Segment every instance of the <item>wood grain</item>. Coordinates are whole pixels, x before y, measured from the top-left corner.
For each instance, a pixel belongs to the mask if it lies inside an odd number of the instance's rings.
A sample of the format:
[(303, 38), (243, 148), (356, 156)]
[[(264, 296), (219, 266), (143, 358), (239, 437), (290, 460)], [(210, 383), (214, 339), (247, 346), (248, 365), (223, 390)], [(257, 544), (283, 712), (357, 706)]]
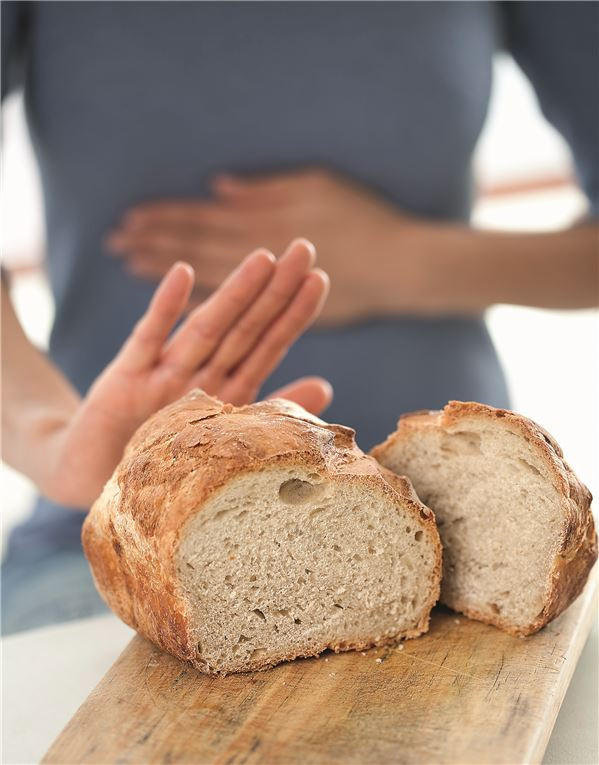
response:
[(377, 649), (362, 653), (325, 654), (318, 658), (291, 662), (262, 673), (215, 678), (203, 675), (136, 636), (53, 744), (43, 763), (216, 763), (220, 765), (357, 763), (479, 763), (539, 763), (596, 610), (597, 577), (593, 574), (583, 594), (567, 612), (535, 636), (521, 639), (436, 608), (428, 635), (405, 643), (402, 648)]

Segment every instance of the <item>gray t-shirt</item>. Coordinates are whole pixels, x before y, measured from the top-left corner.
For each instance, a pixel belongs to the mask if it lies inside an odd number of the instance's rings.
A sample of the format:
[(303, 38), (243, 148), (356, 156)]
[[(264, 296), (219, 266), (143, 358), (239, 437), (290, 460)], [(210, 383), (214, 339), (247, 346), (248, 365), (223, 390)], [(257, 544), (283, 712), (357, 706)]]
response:
[[(207, 195), (209, 178), (218, 171), (263, 172), (317, 165), (335, 169), (380, 192), (403, 210), (429, 218), (468, 221), (471, 204), (471, 156), (487, 112), (494, 52), (507, 46), (532, 80), (546, 114), (572, 146), (582, 184), (596, 208), (598, 198), (597, 3), (240, 2), (34, 3), (2, 2), (3, 93), (23, 85), (29, 128), (41, 170), (47, 221), (47, 268), (57, 309), (50, 345), (50, 355), (82, 393), (113, 356), (148, 303), (152, 287), (128, 274), (102, 247), (103, 238), (128, 207), (145, 199)], [(367, 448), (390, 432), (400, 411), (440, 407), (450, 398), (478, 400), (496, 405), (509, 403), (504, 378), (482, 317), (421, 319), (400, 315), (393, 319), (375, 319), (336, 330), (317, 330), (303, 336), (268, 383), (267, 390), (304, 374), (321, 374), (333, 382), (337, 396), (326, 417), (356, 427), (360, 444)], [(43, 527), (58, 522), (61, 512), (43, 502), (36, 514)]]

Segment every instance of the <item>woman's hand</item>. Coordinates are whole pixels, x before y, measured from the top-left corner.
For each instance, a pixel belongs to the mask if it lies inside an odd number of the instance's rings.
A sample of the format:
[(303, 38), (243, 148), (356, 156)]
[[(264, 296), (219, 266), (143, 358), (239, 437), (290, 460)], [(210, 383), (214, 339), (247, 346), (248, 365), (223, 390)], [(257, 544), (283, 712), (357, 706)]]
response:
[(278, 252), (284, 242), (298, 235), (309, 237), (317, 246), (323, 267), (330, 274), (333, 287), (321, 318), (325, 323), (344, 323), (374, 316), (477, 314), (497, 302), (553, 308), (592, 308), (598, 303), (597, 278), (599, 263), (597, 244), (599, 226), (590, 219), (563, 231), (535, 233), (512, 233), (478, 230), (468, 225), (408, 216), (372, 192), (325, 170), (313, 170), (255, 178), (218, 177), (213, 184), (214, 200), (148, 203), (131, 209), (108, 242), (114, 253), (124, 256), (128, 268), (146, 278), (160, 278), (177, 258), (187, 259), (197, 268), (199, 289), (209, 290), (219, 283), (226, 271), (260, 241)]
[[(328, 291), (328, 277), (315, 267), (315, 250), (307, 241), (295, 241), (278, 261), (266, 250), (260, 250), (247, 257), (211, 297), (188, 315), (184, 323), (169, 337), (171, 330), (183, 314), (194, 283), (194, 270), (187, 264), (177, 263), (171, 267), (157, 290), (148, 309), (112, 363), (104, 371), (81, 401), (60, 375), (30, 346), (24, 349), (9, 327), (13, 319), (8, 315), (7, 336), (10, 377), (4, 403), (11, 410), (4, 439), (9, 463), (34, 479), (43, 493), (61, 504), (86, 508), (98, 495), (120, 459), (125, 446), (137, 427), (158, 409), (196, 387), (236, 405), (252, 402), (264, 381), (294, 341), (319, 313)], [(331, 401), (329, 384), (315, 377), (297, 381), (276, 394), (295, 401), (317, 414)], [(49, 385), (30, 381), (31, 374), (38, 381), (47, 373)], [(26, 362), (28, 352), (38, 354)], [(26, 365), (19, 376), (16, 367)]]
[(176, 259), (183, 259), (195, 265), (199, 289), (212, 289), (243, 254), (260, 242), (277, 252), (288, 239), (299, 235), (306, 236), (317, 246), (321, 263), (331, 277), (332, 292), (321, 317), (327, 322), (342, 322), (387, 312), (381, 298), (387, 263), (402, 258), (402, 282), (393, 286), (393, 297), (399, 309), (412, 299), (410, 249), (408, 244), (410, 220), (381, 198), (331, 173), (311, 170), (261, 178), (218, 177), (213, 184), (214, 199), (210, 201), (172, 201), (143, 204), (129, 211), (118, 228), (107, 240), (112, 253), (123, 256), (127, 267), (138, 276), (154, 279), (161, 277)]

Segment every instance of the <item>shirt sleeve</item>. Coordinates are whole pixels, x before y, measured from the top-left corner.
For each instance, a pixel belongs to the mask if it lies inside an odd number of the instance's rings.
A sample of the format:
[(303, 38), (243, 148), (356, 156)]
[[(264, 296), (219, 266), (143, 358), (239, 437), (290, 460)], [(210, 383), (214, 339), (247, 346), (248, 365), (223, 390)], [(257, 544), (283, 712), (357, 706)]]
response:
[(28, 3), (11, 0), (4, 0), (0, 3), (1, 21), (1, 94), (2, 100), (12, 91), (18, 89), (23, 83), (24, 66), (29, 12)]
[(571, 148), (579, 181), (588, 197), (593, 217), (599, 217), (599, 2), (507, 2), (503, 4), (506, 46), (531, 82), (537, 94), (543, 114), (563, 136)]

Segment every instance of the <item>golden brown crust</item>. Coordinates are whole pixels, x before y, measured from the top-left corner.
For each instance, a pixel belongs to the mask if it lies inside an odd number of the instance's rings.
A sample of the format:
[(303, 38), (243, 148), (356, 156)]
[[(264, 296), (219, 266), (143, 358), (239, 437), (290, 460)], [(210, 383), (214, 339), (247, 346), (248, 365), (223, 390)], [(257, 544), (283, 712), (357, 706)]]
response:
[(562, 536), (553, 566), (548, 594), (544, 607), (533, 622), (524, 628), (518, 627), (496, 616), (484, 615), (464, 605), (455, 609), (468, 616), (500, 628), (512, 634), (524, 636), (536, 632), (566, 609), (581, 593), (597, 557), (597, 540), (592, 513), (590, 509), (592, 497), (588, 489), (577, 477), (564, 459), (562, 451), (552, 436), (534, 421), (508, 410), (496, 408), (475, 402), (450, 401), (442, 411), (420, 411), (402, 415), (399, 419), (397, 429), (386, 440), (371, 451), (371, 455), (378, 459), (383, 457), (388, 448), (424, 428), (440, 428), (449, 432), (463, 425), (464, 421), (473, 418), (482, 418), (502, 423), (508, 428), (522, 435), (538, 452), (546, 466), (561, 497), (564, 520)]
[[(151, 417), (134, 435), (118, 468), (88, 515), (83, 528), (83, 545), (99, 591), (108, 604), (124, 621), (164, 649), (206, 671), (205, 665), (197, 661), (190, 614), (179, 590), (175, 559), (182, 529), (213, 493), (239, 474), (276, 465), (286, 466), (299, 465), (331, 478), (353, 479), (406, 505), (433, 542), (436, 553), (431, 609), (438, 596), (441, 565), (441, 546), (432, 512), (418, 500), (408, 481), (387, 472), (355, 446), (354, 431), (343, 426), (327, 424), (290, 402), (273, 400), (239, 408), (226, 405), (200, 391), (195, 391)], [(395, 639), (419, 634), (428, 627), (428, 612), (416, 629)], [(330, 645), (320, 649), (348, 650), (355, 646)], [(363, 648), (379, 644), (375, 639), (355, 647)], [(246, 669), (260, 669), (269, 665), (262, 663)]]

